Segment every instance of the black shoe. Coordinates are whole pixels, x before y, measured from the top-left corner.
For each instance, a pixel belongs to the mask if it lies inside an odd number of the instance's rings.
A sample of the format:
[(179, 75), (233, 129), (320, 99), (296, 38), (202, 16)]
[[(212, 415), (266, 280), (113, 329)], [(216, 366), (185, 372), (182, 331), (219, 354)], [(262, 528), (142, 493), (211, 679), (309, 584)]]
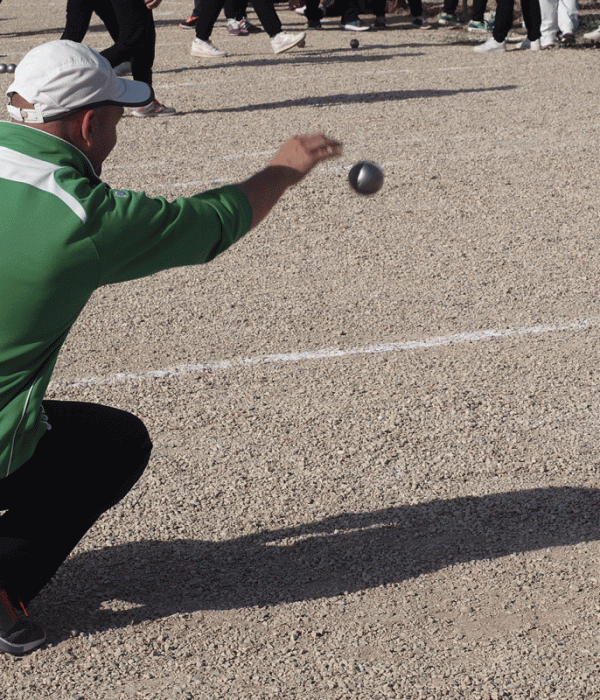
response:
[(560, 35), (559, 40), (562, 45), (568, 47), (574, 46), (576, 42), (575, 35), (572, 33), (565, 33)]
[(376, 17), (374, 21), (371, 24), (371, 28), (375, 30), (383, 30), (387, 28), (385, 17)]
[(19, 656), (33, 650), (45, 642), (45, 633), (39, 626), (29, 620), (26, 610), (21, 604), (22, 611), (16, 608), (6, 590), (0, 589), (0, 651)]
[(321, 30), (322, 28), (321, 22), (317, 20), (308, 20), (307, 29), (312, 30)]

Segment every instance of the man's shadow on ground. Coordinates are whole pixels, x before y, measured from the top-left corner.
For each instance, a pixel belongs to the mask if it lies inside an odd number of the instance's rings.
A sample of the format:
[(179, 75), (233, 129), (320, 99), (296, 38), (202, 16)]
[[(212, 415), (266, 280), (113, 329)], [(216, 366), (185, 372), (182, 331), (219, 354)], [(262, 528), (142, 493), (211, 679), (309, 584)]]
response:
[(329, 597), (402, 581), (460, 563), (502, 557), (510, 554), (597, 540), (600, 534), (600, 490), (564, 487), (539, 489), (436, 501), (372, 512), (346, 514), (292, 528), (262, 532), (220, 542), (190, 540), (133, 542), (78, 554), (65, 563), (56, 578), (33, 603), (55, 643), (68, 636), (71, 630), (86, 632), (116, 628), (179, 613), (242, 608)]

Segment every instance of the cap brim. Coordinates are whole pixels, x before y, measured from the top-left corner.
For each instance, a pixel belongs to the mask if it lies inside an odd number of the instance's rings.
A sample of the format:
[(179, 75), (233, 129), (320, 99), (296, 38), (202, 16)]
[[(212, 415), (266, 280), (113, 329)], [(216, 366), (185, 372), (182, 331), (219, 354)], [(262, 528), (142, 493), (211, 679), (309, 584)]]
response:
[(124, 91), (120, 97), (114, 101), (114, 104), (120, 104), (124, 106), (137, 107), (145, 105), (152, 101), (154, 97), (154, 90), (146, 83), (135, 80), (122, 78), (118, 78)]

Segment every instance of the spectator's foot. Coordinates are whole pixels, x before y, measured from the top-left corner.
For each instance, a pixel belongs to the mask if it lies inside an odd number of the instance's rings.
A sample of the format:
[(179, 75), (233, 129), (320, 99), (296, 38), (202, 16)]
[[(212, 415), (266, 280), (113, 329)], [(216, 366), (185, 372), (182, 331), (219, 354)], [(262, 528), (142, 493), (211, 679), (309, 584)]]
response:
[(598, 28), (592, 31), (582, 34), (585, 40), (595, 42), (600, 41), (600, 25)]
[(196, 26), (198, 19), (198, 17), (193, 15), (182, 21), (179, 25), (180, 28), (187, 28), (194, 29)]
[(281, 32), (272, 38), (271, 39), (271, 44), (275, 54), (279, 54), (287, 51), (296, 46), (304, 47), (306, 34), (302, 32), (298, 34), (290, 34)]
[(526, 39), (518, 44), (517, 43), (516, 50), (525, 50), (538, 51), (541, 49), (540, 38), (533, 41)]
[(308, 30), (321, 30), (322, 28), (321, 22), (317, 20), (308, 20), (307, 27)]
[(205, 41), (195, 38), (191, 48), (191, 55), (200, 57), (219, 58), (227, 56), (227, 52), (219, 49), (213, 45), (210, 41)]
[(239, 23), (242, 34), (245, 30), (246, 34), (254, 34), (261, 33), (262, 29), (249, 21), (247, 17), (243, 17)]
[(122, 76), (126, 75), (131, 74), (131, 62), (124, 62), (114, 67), (114, 71), (117, 76)]
[(386, 21), (384, 16), (377, 16), (373, 22), (371, 24), (371, 29), (376, 30), (384, 30), (387, 28)]
[(456, 26), (461, 24), (461, 19), (458, 15), (446, 13), (442, 12), (438, 21), (438, 24), (444, 26)]
[(360, 19), (358, 20), (352, 21), (345, 24), (340, 24), (342, 29), (348, 31), (368, 31), (370, 28), (370, 26), (364, 23)]
[(548, 50), (556, 48), (556, 44), (557, 45), (555, 40), (549, 40), (544, 42), (542, 41), (540, 46), (541, 50)]
[(567, 47), (571, 47), (575, 45), (576, 41), (575, 35), (569, 32), (561, 35), (560, 38), (560, 45)]
[(486, 52), (506, 51), (506, 41), (498, 42), (492, 37), (484, 43), (474, 47), (474, 51), (483, 53)]
[(467, 32), (480, 32), (485, 33), (490, 31), (490, 30), (486, 22), (470, 21), (467, 27)]
[(422, 16), (418, 16), (420, 17), (415, 17), (412, 21), (412, 26), (419, 29), (426, 30), (432, 29), (432, 25)]
[(17, 608), (8, 593), (3, 588), (0, 592), (0, 651), (18, 656), (22, 655), (35, 649), (44, 643), (46, 637), (43, 629), (30, 620), (24, 606)]
[(167, 107), (159, 102), (158, 100), (154, 100), (154, 101), (145, 106), (132, 110), (132, 115), (141, 118), (160, 116), (168, 116), (176, 113), (176, 109), (172, 107)]
[(248, 36), (249, 32), (241, 27), (241, 23), (233, 19), (228, 19), (227, 24), (227, 34), (231, 36)]

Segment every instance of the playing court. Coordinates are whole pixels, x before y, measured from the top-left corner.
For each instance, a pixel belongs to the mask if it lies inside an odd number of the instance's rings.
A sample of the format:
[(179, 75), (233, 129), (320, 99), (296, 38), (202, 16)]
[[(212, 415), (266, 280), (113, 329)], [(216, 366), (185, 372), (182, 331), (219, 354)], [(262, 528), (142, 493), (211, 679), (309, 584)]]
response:
[[(600, 271), (598, 50), (589, 48), (479, 55), (471, 51), (478, 38), (459, 30), (415, 30), (406, 15), (390, 18), (388, 31), (363, 33), (355, 51), (333, 18), (307, 37), (306, 47), (275, 57), (265, 34), (229, 38), (220, 18), (211, 40), (231, 54), (222, 60), (197, 59), (188, 54), (194, 34), (177, 26), (192, 8), (192, 1), (166, 0), (155, 13), (158, 36), (154, 83), (157, 97), (180, 113), (163, 119), (122, 119), (117, 146), (102, 173), (109, 185), (174, 198), (243, 179), (262, 167), (288, 135), (323, 130), (346, 144), (343, 157), (318, 169), (287, 195), (262, 226), (207, 266), (183, 268), (96, 292), (63, 349), (50, 390), (51, 398), (102, 402), (132, 411), (148, 424), (156, 448), (146, 474), (127, 499), (96, 525), (29, 610), (48, 631), (49, 644), (25, 659), (0, 656), (0, 700), (298, 700), (349, 700), (466, 698), (476, 700), (586, 700), (600, 697), (599, 557), (600, 523)], [(0, 14), (0, 62), (17, 62), (27, 50), (62, 33), (65, 2), (3, 1)], [(354, 194), (347, 184), (348, 168), (365, 157), (381, 164), (387, 177), (382, 191), (368, 199)], [(305, 20), (279, 4), (284, 31), (301, 31)], [(94, 23), (86, 42), (99, 50), (109, 43), (101, 25)]]

